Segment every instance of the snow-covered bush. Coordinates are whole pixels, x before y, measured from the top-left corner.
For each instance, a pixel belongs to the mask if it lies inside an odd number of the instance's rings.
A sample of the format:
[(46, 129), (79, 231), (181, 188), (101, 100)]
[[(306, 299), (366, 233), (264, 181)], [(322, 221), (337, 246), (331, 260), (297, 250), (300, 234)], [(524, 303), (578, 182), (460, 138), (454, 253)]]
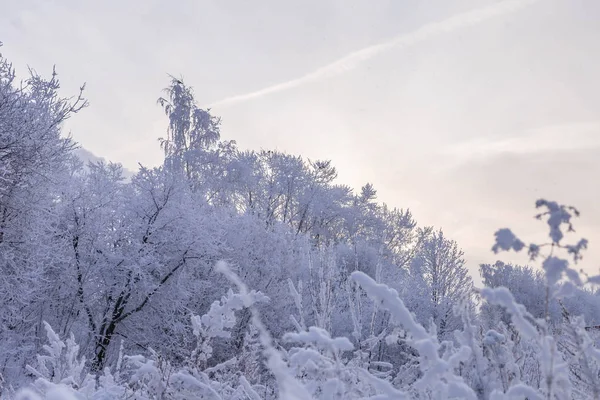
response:
[(0, 342), (0, 398), (7, 399), (214, 399), (225, 400), (318, 399), (541, 399), (600, 398), (600, 353), (596, 346), (600, 315), (599, 276), (587, 277), (575, 268), (588, 244), (585, 239), (564, 243), (578, 213), (577, 209), (541, 199), (535, 204), (549, 229), (548, 242), (527, 244), (508, 228), (497, 230), (492, 251), (528, 251), (532, 265), (485, 264), (479, 269), (486, 287), (476, 290), (458, 244), (433, 227), (419, 227), (408, 210), (394, 209), (377, 202), (377, 191), (368, 183), (358, 191), (336, 183), (337, 172), (330, 161), (314, 161), (277, 151), (243, 151), (232, 141), (221, 140), (220, 120), (196, 105), (191, 88), (174, 78), (159, 102), (168, 117), (167, 136), (161, 142), (166, 158), (159, 168), (142, 168), (127, 181), (120, 165), (100, 162), (83, 166), (71, 152), (76, 143), (61, 136), (60, 123), (87, 105), (81, 95), (73, 100), (59, 98), (57, 74), (46, 80), (33, 73), (21, 86), (10, 63), (0, 55)]

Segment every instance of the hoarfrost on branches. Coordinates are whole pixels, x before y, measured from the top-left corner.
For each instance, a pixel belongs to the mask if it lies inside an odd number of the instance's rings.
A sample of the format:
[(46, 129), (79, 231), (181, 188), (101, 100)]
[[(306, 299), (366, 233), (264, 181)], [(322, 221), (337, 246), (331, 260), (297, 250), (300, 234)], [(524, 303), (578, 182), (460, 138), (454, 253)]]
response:
[(336, 181), (338, 172), (330, 160), (309, 160), (279, 151), (239, 149), (234, 141), (221, 139), (220, 119), (196, 105), (193, 89), (174, 77), (158, 102), (167, 116), (163, 164), (155, 168), (142, 167), (127, 181), (120, 165), (101, 161), (84, 164), (73, 153), (76, 143), (61, 134), (62, 123), (88, 106), (81, 92), (73, 99), (60, 98), (57, 72), (46, 79), (33, 72), (21, 85), (11, 63), (0, 55), (0, 320), (0, 399), (184, 399), (207, 398), (224, 400), (357, 399), (600, 399), (600, 354), (597, 343), (600, 320), (600, 298), (596, 290), (600, 276), (586, 276), (572, 265), (580, 262), (589, 242), (583, 238), (570, 241), (578, 209), (543, 199), (536, 201), (537, 217), (547, 225), (549, 241), (525, 243), (508, 227), (496, 231), (492, 252), (527, 250), (531, 263), (542, 259), (539, 266), (520, 266), (497, 262), (479, 266), (484, 287), (476, 290), (461, 248), (442, 229), (418, 226), (410, 210), (393, 208), (378, 202), (376, 188), (368, 182), (357, 191)]

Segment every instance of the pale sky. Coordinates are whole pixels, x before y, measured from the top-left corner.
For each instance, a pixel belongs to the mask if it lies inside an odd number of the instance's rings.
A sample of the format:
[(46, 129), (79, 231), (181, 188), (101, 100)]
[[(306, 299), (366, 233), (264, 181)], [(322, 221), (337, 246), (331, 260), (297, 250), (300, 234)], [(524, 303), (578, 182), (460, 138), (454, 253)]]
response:
[(241, 148), (275, 148), (314, 159), (332, 159), (340, 173), (340, 181), (357, 188), (369, 181), (375, 185), (381, 201), (412, 210), (419, 224), (441, 227), (464, 248), (471, 270), (476, 271), (479, 262), (492, 262), (496, 259), (524, 261), (523, 257), (491, 254), (494, 230), (508, 225), (525, 239), (545, 240), (546, 227), (532, 219), (534, 202), (539, 196), (575, 205), (582, 211), (578, 234), (590, 239), (591, 248), (582, 266), (592, 273), (600, 270), (600, 109), (600, 1), (594, 0), (327, 0), (210, 1), (106, 0), (102, 1), (0, 0), (0, 39), (4, 44), (2, 51), (22, 72), (27, 64), (47, 75), (55, 63), (66, 94), (73, 94), (84, 81), (91, 106), (68, 123), (75, 139), (94, 154), (135, 169), (138, 162), (156, 166), (161, 160), (157, 138), (162, 136), (167, 122), (156, 101), (171, 74), (181, 77), (194, 88), (200, 105), (212, 105), (213, 113), (223, 118), (222, 138), (236, 140)]

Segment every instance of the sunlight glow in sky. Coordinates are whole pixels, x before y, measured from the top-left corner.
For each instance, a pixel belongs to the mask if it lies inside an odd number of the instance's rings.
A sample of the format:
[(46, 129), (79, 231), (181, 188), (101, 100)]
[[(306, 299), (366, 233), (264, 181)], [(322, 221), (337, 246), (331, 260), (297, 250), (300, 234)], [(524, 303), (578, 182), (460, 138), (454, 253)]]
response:
[(600, 184), (600, 81), (597, 70), (600, 60), (600, 2), (589, 0), (383, 0), (375, 2), (334, 0), (284, 1), (182, 1), (175, 3), (153, 0), (87, 2), (32, 0), (0, 0), (0, 39), (4, 44), (2, 51), (23, 72), (28, 64), (44, 75), (56, 64), (65, 94), (74, 94), (84, 81), (91, 107), (68, 123), (75, 139), (96, 155), (136, 168), (138, 162), (154, 166), (162, 160), (157, 138), (162, 136), (167, 123), (156, 102), (171, 73), (195, 88), (198, 103), (212, 105), (213, 113), (223, 118), (222, 138), (236, 140), (242, 148), (275, 148), (314, 159), (332, 159), (340, 173), (340, 180), (357, 188), (368, 181), (374, 184), (381, 200), (398, 207), (411, 208), (420, 223), (441, 227), (464, 248), (473, 271), (479, 262), (493, 262), (496, 258), (490, 250), (496, 228), (510, 226), (525, 239), (542, 239), (546, 228), (532, 219), (534, 202), (538, 196), (575, 205), (582, 211), (578, 234), (590, 239), (590, 250), (583, 264), (589, 271), (598, 272), (600, 261)]

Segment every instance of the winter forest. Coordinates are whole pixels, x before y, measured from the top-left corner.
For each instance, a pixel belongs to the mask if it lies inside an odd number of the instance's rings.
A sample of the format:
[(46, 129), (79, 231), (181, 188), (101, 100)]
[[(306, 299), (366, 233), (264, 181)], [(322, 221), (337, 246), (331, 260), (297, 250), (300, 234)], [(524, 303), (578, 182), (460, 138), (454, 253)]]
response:
[(220, 136), (220, 118), (197, 106), (192, 88), (177, 79), (165, 80), (166, 90), (158, 95), (157, 113), (164, 112), (163, 164), (155, 169), (143, 166), (130, 177), (119, 164), (82, 161), (62, 123), (87, 108), (84, 88), (72, 97), (62, 97), (57, 73), (42, 77), (33, 71), (24, 79), (18, 78), (10, 61), (0, 56), (0, 399), (202, 399), (227, 400), (390, 399), (600, 399), (600, 352), (596, 346), (596, 325), (600, 325), (600, 299), (594, 286), (600, 278), (582, 273), (578, 266), (588, 243), (574, 233), (580, 213), (573, 207), (542, 199), (532, 199), (531, 215), (539, 219), (539, 242), (526, 244), (505, 226), (490, 237), (490, 259), (502, 259), (503, 251), (527, 252), (530, 265), (512, 265), (501, 261), (478, 266), (483, 286), (475, 287), (460, 246), (437, 227), (421, 226), (409, 210), (379, 203), (376, 190), (370, 183), (357, 190), (337, 183), (333, 163), (269, 150), (249, 151)]

